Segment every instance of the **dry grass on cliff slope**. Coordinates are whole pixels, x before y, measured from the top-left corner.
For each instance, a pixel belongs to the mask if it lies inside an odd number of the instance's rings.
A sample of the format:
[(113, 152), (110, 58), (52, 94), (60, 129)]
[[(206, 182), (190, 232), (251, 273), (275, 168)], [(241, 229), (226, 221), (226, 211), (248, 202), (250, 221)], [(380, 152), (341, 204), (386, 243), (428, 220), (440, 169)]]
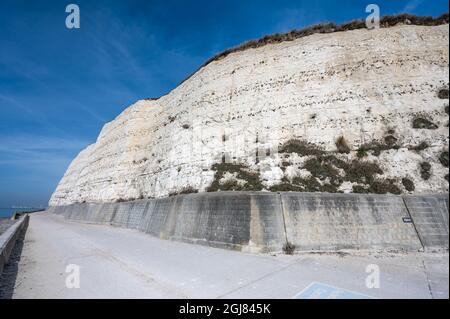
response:
[[(278, 33), (273, 35), (269, 35), (257, 40), (252, 40), (238, 46), (226, 50), (218, 54), (206, 62), (204, 65), (222, 59), (233, 52), (237, 52), (252, 48), (258, 48), (268, 44), (279, 43), (287, 41), (291, 41), (318, 33), (329, 33), (356, 30), (366, 28), (365, 20), (355, 20), (344, 24), (338, 25), (330, 23), (319, 24), (304, 28), (305, 29), (294, 30), (287, 33)], [(391, 16), (385, 16), (380, 19), (380, 26), (386, 28), (398, 25), (400, 23), (423, 26), (435, 26), (449, 23), (449, 15), (446, 13), (437, 18), (435, 18), (428, 16), (416, 16), (408, 14), (403, 14)]]
[[(192, 73), (179, 83), (180, 85), (188, 80), (200, 70), (213, 62), (221, 60), (233, 53), (262, 47), (266, 45), (280, 43), (288, 41), (292, 41), (315, 34), (319, 34), (348, 31), (366, 28), (365, 20), (361, 19), (338, 25), (334, 23), (323, 23), (310, 26), (302, 29), (298, 29), (285, 33), (277, 33), (272, 35), (268, 35), (262, 38), (248, 41), (239, 45), (225, 50), (217, 54), (208, 60)], [(380, 28), (387, 28), (402, 24), (421, 26), (437, 26), (449, 23), (449, 14), (446, 13), (436, 18), (429, 16), (417, 16), (409, 14), (403, 14), (388, 16), (380, 17)], [(158, 100), (160, 97), (145, 98), (145, 100), (152, 101)], [(447, 94), (448, 97), (448, 89)]]
[[(233, 53), (251, 49), (259, 48), (269, 44), (281, 43), (287, 41), (293, 41), (297, 39), (309, 36), (314, 34), (340, 32), (367, 28), (365, 21), (361, 19), (338, 25), (334, 23), (324, 23), (311, 26), (302, 29), (298, 29), (285, 33), (280, 33), (269, 35), (259, 39), (249, 41), (242, 44), (226, 50), (214, 56), (208, 60), (194, 72), (181, 82), (181, 84), (189, 79), (202, 68), (215, 61), (223, 59)], [(392, 27), (402, 23), (404, 24), (420, 26), (436, 26), (450, 23), (449, 22), (449, 14), (446, 13), (436, 18), (429, 16), (417, 16), (409, 14), (403, 14), (381, 17), (380, 22), (380, 27), (385, 28)]]

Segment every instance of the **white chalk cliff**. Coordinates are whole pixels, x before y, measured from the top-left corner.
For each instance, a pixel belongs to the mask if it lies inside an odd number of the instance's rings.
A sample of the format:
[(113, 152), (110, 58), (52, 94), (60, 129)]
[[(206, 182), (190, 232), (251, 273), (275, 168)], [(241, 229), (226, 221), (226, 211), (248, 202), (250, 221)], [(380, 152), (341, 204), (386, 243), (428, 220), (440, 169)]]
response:
[[(340, 159), (350, 161), (358, 158), (357, 154), (362, 145), (392, 137), (396, 147), (382, 149), (378, 157), (370, 152), (359, 160), (378, 164), (383, 173), (376, 177), (398, 181), (397, 186), (405, 193), (417, 193), (448, 192), (448, 168), (442, 161), (442, 153), (448, 151), (448, 100), (439, 95), (440, 89), (448, 92), (449, 70), (449, 25), (436, 26), (401, 25), (373, 30), (362, 29), (343, 32), (316, 34), (298, 39), (235, 52), (208, 64), (168, 94), (158, 99), (137, 101), (114, 120), (104, 126), (96, 142), (81, 152), (71, 164), (50, 200), (50, 207), (85, 202), (101, 202), (164, 197), (189, 187), (201, 192), (206, 190), (215, 178), (212, 166), (225, 159), (246, 165), (254, 171), (258, 171), (264, 190), (297, 176), (311, 175), (303, 166), (308, 156), (277, 154), (275, 148), (293, 139), (312, 143), (330, 152), (336, 151), (336, 139), (343, 136), (352, 150), (349, 154), (336, 154)], [(339, 184), (338, 191), (351, 192), (355, 183), (346, 181)], [(414, 190), (406, 190), (401, 180), (406, 177), (415, 184)], [(425, 180), (421, 174), (421, 163), (428, 163), (429, 178)], [(427, 146), (418, 150), (412, 148), (422, 143)], [(230, 172), (225, 178), (234, 178)], [(261, 159), (255, 160), (256, 152)]]

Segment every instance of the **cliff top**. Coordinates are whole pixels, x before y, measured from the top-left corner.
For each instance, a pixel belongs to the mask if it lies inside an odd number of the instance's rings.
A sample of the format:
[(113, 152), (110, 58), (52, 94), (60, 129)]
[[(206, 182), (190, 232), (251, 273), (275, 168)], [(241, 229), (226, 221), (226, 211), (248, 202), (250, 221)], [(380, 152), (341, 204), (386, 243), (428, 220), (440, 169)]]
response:
[[(248, 41), (234, 47), (225, 50), (217, 54), (208, 60), (192, 73), (179, 83), (180, 85), (188, 80), (200, 70), (204, 67), (215, 61), (221, 60), (233, 53), (262, 47), (269, 44), (274, 44), (289, 41), (293, 41), (298, 39), (316, 34), (320, 34), (338, 32), (348, 31), (366, 28), (366, 20), (358, 19), (342, 24), (337, 24), (330, 22), (317, 24), (300, 29), (296, 29), (285, 33), (279, 33), (268, 35), (258, 39)], [(449, 14), (445, 13), (436, 18), (429, 16), (417, 16), (409, 14), (388, 15), (380, 18), (380, 28), (387, 28), (402, 24), (421, 26), (437, 26), (449, 23)], [(144, 99), (150, 101), (159, 99), (161, 97), (155, 97)]]

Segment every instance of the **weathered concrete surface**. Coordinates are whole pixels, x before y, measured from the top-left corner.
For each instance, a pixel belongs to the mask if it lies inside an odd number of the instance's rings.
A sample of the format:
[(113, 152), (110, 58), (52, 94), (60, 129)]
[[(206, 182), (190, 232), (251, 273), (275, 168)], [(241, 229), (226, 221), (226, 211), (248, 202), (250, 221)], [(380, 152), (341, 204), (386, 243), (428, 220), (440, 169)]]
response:
[(405, 223), (402, 219), (410, 217), (401, 197), (395, 196), (389, 196), (342, 194), (326, 194), (282, 193), (287, 239), (301, 251), (317, 250), (334, 251), (345, 249), (360, 249), (383, 250), (387, 249), (417, 251), (422, 248), (413, 225)]
[(377, 195), (305, 193), (233, 192), (217, 192), (176, 196), (170, 198), (118, 203), (94, 204), (77, 204), (66, 206), (49, 208), (49, 212), (65, 216), (65, 219), (87, 223), (111, 225), (125, 228), (136, 229), (162, 239), (168, 239), (217, 247), (234, 249), (250, 252), (280, 252), (287, 241), (294, 244), (297, 251), (334, 251), (352, 249), (419, 251), (424, 248), (431, 249), (448, 249), (448, 195), (431, 195), (424, 197)]
[[(13, 293), (13, 298), (292, 298), (313, 282), (320, 282), (378, 298), (448, 298), (448, 254), (436, 253), (388, 254), (364, 254), (342, 256), (327, 254), (302, 254), (293, 256), (250, 254), (158, 239), (138, 231), (97, 225), (86, 225), (64, 221), (61, 217), (51, 214), (39, 213), (32, 215), (19, 265)], [(68, 264), (80, 265), (80, 289), (66, 289), (65, 280), (68, 275), (65, 271)], [(380, 289), (368, 289), (365, 284), (367, 276), (366, 268), (370, 263), (380, 266)]]
[(55, 208), (51, 207), (49, 211), (65, 216), (69, 220), (79, 221), (89, 223), (104, 224), (133, 229), (137, 229), (163, 239), (169, 239), (218, 247), (229, 248), (253, 252), (272, 251), (281, 251), (285, 241), (284, 224), (278, 195), (267, 193), (211, 193), (207, 194), (194, 194), (154, 200), (144, 200), (132, 202), (103, 204), (77, 204)]
[(263, 193), (216, 193), (206, 195), (200, 194), (185, 196), (180, 196), (171, 200), (172, 205), (167, 218), (161, 238), (166, 238), (188, 242), (200, 243), (218, 247), (230, 247), (245, 250), (255, 251), (270, 250), (280, 251), (284, 243), (283, 231), (284, 227), (282, 217), (278, 212), (280, 205), (276, 197), (271, 194)]
[(2, 272), (5, 265), (8, 261), (11, 253), (14, 248), (17, 238), (27, 229), (29, 220), (29, 215), (24, 215), (16, 222), (3, 233), (0, 236), (0, 276)]
[(13, 220), (12, 220), (8, 218), (0, 218), (0, 235), (2, 234), (17, 221)]
[(404, 199), (413, 220), (419, 236), (425, 249), (431, 250), (440, 249), (449, 249), (449, 196), (447, 195), (412, 196), (405, 196)]

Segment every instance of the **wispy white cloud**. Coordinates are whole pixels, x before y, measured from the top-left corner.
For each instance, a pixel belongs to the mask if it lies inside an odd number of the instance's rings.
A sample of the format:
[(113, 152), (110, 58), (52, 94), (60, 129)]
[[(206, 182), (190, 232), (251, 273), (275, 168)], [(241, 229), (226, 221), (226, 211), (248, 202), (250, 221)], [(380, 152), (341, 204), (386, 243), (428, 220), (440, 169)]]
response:
[(39, 149), (46, 150), (58, 149), (61, 150), (69, 150), (78, 149), (86, 145), (86, 141), (77, 139), (69, 138), (52, 137), (44, 136), (36, 136), (25, 134), (11, 136), (9, 135), (0, 135), (0, 151), (10, 150), (10, 149), (33, 150)]
[(10, 136), (0, 135), (0, 165), (11, 164), (16, 166), (23, 165), (39, 165), (47, 163), (66, 163), (73, 158), (74, 154), (78, 153), (82, 149), (87, 146), (87, 142), (81, 140), (66, 138), (40, 136), (22, 135)]
[(38, 136), (38, 135), (18, 134), (20, 135), (0, 135), (0, 205), (7, 205), (21, 203), (38, 203), (43, 206), (53, 190), (76, 154), (87, 145), (86, 141), (69, 138)]
[[(98, 60), (97, 71), (103, 71), (110, 73), (119, 70), (125, 71), (130, 75), (139, 78), (146, 78), (148, 75), (142, 65), (140, 60), (133, 50), (135, 48), (143, 45), (147, 45), (154, 40), (148, 36), (148, 30), (146, 30), (135, 21), (128, 21), (126, 24), (119, 20), (115, 14), (106, 9), (96, 13), (96, 19), (86, 18), (91, 26), (93, 31), (88, 34), (94, 44), (91, 48), (94, 52)], [(102, 24), (107, 20), (108, 29), (107, 33), (103, 32)], [(138, 38), (143, 42), (136, 42)]]
[(32, 109), (19, 102), (18, 100), (14, 98), (0, 93), (0, 100), (4, 100), (3, 101), (28, 113), (34, 115), (34, 113)]
[(276, 26), (276, 31), (281, 32), (286, 32), (305, 26), (305, 21), (307, 16), (303, 10), (295, 8), (287, 9), (282, 10), (279, 14), (279, 22)]
[(412, 0), (408, 2), (403, 9), (403, 12), (409, 12), (413, 11), (425, 1), (423, 0)]

